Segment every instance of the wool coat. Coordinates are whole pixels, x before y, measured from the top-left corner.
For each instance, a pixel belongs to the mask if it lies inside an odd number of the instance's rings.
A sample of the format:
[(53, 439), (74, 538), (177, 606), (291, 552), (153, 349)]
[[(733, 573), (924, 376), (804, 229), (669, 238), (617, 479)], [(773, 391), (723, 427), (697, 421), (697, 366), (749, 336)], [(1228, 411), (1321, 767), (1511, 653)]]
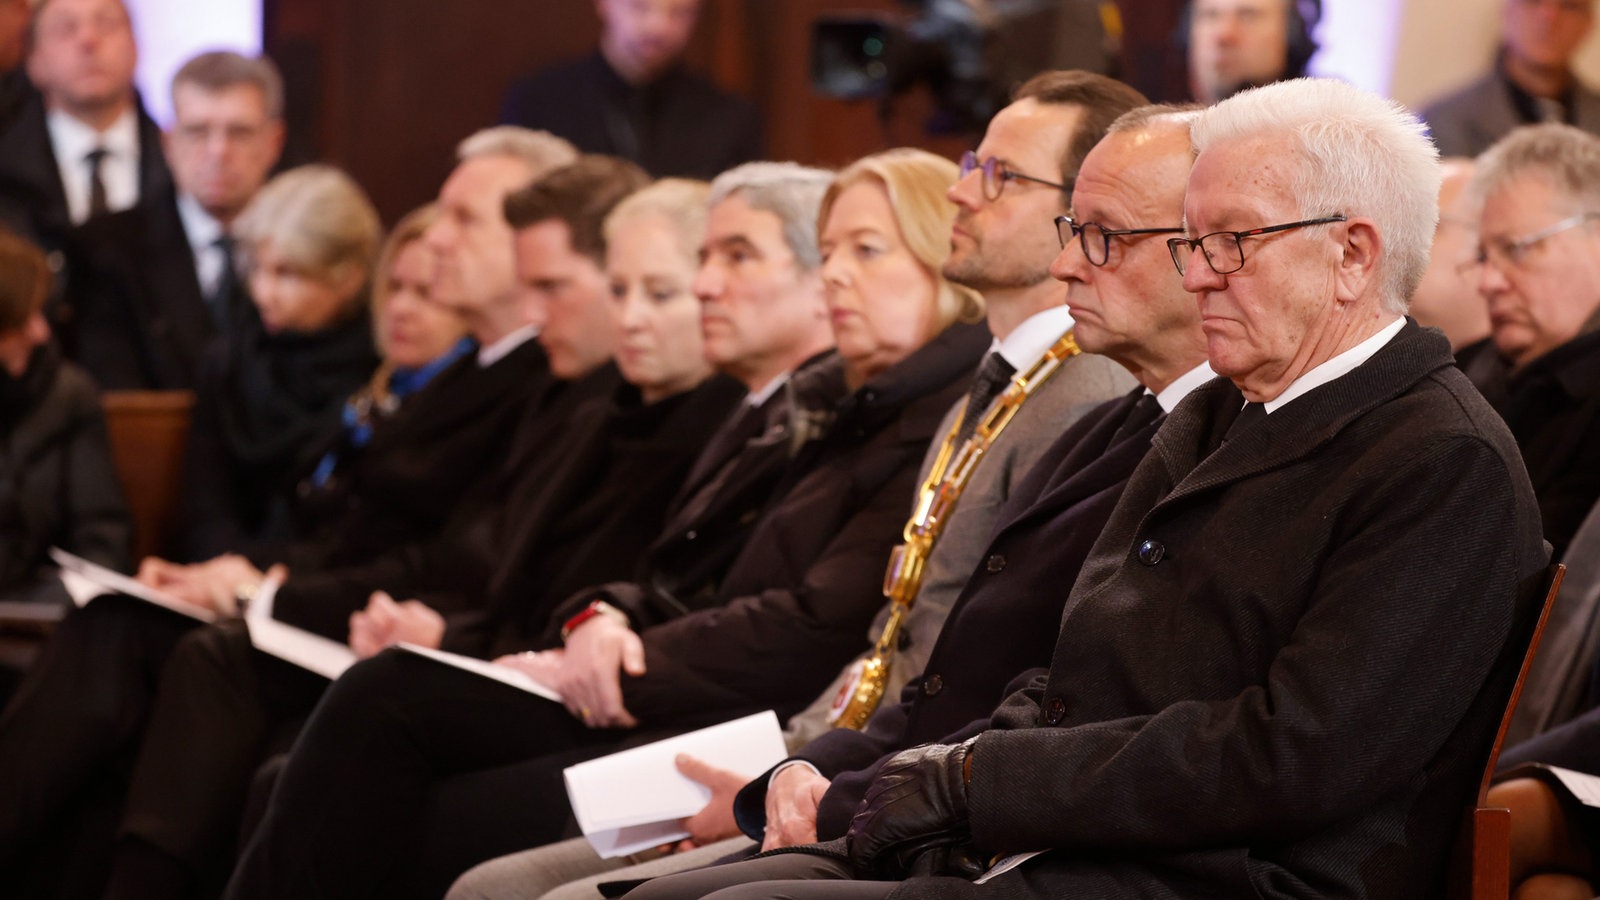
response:
[[(1547, 564), (1535, 499), (1514, 442), (1501, 420), (1454, 366), (1443, 336), (1409, 323), (1365, 364), (1285, 405), (1259, 424), (1221, 442), (1244, 400), (1230, 381), (1218, 379), (1192, 393), (1170, 415), (1128, 485), (1068, 599), (1049, 673), (1006, 701), (971, 750), (970, 822), (974, 843), (987, 853), (1053, 849), (989, 885), (1012, 896), (1213, 896), (1406, 898), (1436, 895), (1464, 804), (1469, 801), (1499, 714), (1479, 715), (1474, 704), (1511, 632), (1518, 584)], [(908, 881), (896, 895), (923, 897), (983, 896), (986, 888), (943, 877)]]

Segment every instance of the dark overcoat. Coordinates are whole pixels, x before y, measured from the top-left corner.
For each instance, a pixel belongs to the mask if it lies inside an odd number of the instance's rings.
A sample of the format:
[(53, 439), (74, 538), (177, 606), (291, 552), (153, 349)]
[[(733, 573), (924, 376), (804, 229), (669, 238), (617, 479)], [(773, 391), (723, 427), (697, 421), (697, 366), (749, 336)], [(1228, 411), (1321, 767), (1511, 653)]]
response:
[(1244, 401), (1230, 381), (1217, 379), (1188, 396), (1169, 417), (1133, 476), (1069, 596), (1049, 673), (1006, 701), (971, 751), (970, 820), (974, 842), (988, 854), (1055, 848), (983, 887), (955, 879), (913, 879), (895, 893), (906, 897), (1418, 897), (1438, 895), (1449, 848), (1496, 722), (1468, 713), (1510, 633), (1518, 583), (1547, 562), (1536, 503), (1514, 442), (1501, 420), (1453, 365), (1446, 340), (1411, 323), (1354, 372), (1305, 394), (1223, 444), (1220, 439)]

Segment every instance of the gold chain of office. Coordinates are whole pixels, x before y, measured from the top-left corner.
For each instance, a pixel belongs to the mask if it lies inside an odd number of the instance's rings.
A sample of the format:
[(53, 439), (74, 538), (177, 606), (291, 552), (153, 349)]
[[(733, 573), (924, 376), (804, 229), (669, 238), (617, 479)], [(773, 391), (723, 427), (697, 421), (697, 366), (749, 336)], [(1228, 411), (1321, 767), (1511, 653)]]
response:
[(903, 529), (903, 541), (893, 549), (885, 575), (883, 593), (892, 603), (889, 617), (869, 656), (855, 663), (835, 699), (827, 720), (835, 726), (860, 729), (883, 699), (890, 670), (892, 652), (922, 584), (926, 561), (978, 465), (1020, 410), (1026, 401), (1057, 373), (1064, 362), (1081, 352), (1071, 329), (1059, 338), (1031, 368), (1013, 377), (979, 421), (970, 437), (956, 450), (956, 442), (966, 410), (964, 401), (919, 491), (916, 508)]

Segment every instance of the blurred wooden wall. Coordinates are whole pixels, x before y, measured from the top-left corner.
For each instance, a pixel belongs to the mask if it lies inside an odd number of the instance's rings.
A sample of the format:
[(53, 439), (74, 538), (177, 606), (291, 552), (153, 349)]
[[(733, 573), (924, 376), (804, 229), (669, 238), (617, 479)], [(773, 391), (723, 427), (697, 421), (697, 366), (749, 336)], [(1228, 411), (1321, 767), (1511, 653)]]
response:
[[(369, 190), (387, 222), (431, 198), (451, 166), (453, 146), (464, 136), (495, 121), (503, 89), (515, 75), (590, 51), (599, 31), (591, 0), (264, 0), (266, 50), (284, 68), (289, 90), (290, 162), (322, 159), (346, 168)], [(765, 109), (768, 156), (834, 166), (887, 146), (913, 144), (953, 157), (976, 142), (975, 134), (928, 138), (922, 126), (933, 106), (928, 97), (915, 93), (897, 102), (888, 122), (881, 121), (877, 103), (839, 101), (813, 96), (809, 86), (808, 55), (811, 23), (819, 13), (865, 10), (905, 12), (898, 0), (707, 0), (689, 62), (728, 89), (755, 99)], [(1123, 0), (1128, 37), (1123, 60), (1171, 68), (1170, 31), (1183, 0)], [(1143, 89), (1170, 76), (1157, 72), (1152, 78), (1128, 77)]]

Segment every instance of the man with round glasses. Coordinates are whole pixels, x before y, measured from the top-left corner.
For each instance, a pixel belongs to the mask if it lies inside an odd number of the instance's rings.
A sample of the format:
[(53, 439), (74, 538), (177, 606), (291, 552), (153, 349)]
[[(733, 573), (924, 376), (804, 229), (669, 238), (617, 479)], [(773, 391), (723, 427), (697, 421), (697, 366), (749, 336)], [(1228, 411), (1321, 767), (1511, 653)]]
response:
[(1560, 555), (1600, 494), (1600, 361), (1600, 138), (1568, 125), (1550, 124), (1523, 128), (1509, 134), (1481, 156), (1472, 189), (1483, 199), (1478, 257), (1464, 268), (1487, 304), (1492, 332), (1486, 348), (1498, 357), (1499, 366), (1474, 366), (1472, 371), (1486, 397), (1505, 418), (1522, 451), (1540, 505), (1546, 538)]

